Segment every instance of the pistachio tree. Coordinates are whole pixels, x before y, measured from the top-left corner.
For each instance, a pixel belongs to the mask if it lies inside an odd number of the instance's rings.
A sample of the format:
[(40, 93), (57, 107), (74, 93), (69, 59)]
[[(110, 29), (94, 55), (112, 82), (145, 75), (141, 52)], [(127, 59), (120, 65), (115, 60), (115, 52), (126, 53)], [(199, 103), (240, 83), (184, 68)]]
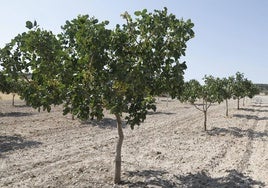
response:
[(253, 83), (251, 80), (245, 79), (244, 83), (243, 86), (244, 84), (245, 96), (243, 101), (243, 105), (245, 105), (244, 103), (245, 97), (249, 97), (251, 99), (256, 95), (260, 93), (260, 91), (259, 87), (254, 84)]
[(235, 76), (235, 78), (233, 88), (233, 98), (236, 99), (237, 99), (237, 108), (239, 111), (240, 107), (240, 99), (247, 97), (252, 98), (260, 92), (258, 87), (253, 84), (252, 81), (251, 81), (246, 78), (245, 77), (243, 73), (237, 72)]
[(225, 101), (226, 107), (226, 113), (225, 113), (227, 117), (229, 114), (229, 109), (228, 100), (232, 98), (233, 94), (234, 78), (235, 77), (231, 76), (227, 78), (223, 78), (222, 81), (222, 94)]
[(186, 46), (186, 42), (194, 36), (194, 32), (192, 31), (193, 23), (189, 20), (187, 21), (179, 20), (172, 14), (168, 14), (166, 8), (161, 11), (156, 10), (154, 13), (149, 13), (145, 10), (135, 12), (136, 19), (126, 12), (121, 15), (127, 22), (121, 26), (117, 25), (114, 30), (107, 29), (107, 21), (99, 23), (97, 19), (86, 16), (80, 16), (76, 19), (67, 22), (63, 27), (63, 32), (60, 36), (64, 50), (69, 54), (64, 62), (64, 70), (61, 77), (63, 83), (68, 89), (66, 96), (65, 113), (70, 112), (81, 118), (86, 119), (95, 115), (99, 119), (103, 118), (103, 109), (107, 109), (114, 115), (117, 122), (117, 128), (119, 137), (116, 148), (115, 167), (115, 173), (114, 182), (118, 184), (121, 180), (121, 150), (124, 136), (122, 127), (123, 113), (127, 124), (130, 124), (131, 128), (145, 120), (148, 110), (155, 110), (155, 106), (153, 96), (166, 92), (170, 93), (174, 97), (181, 93), (181, 89), (183, 84), (183, 75), (186, 68), (185, 62), (179, 62), (181, 56), (185, 55)]
[(39, 28), (36, 22), (34, 23), (27, 21), (26, 26), (29, 30), (18, 35), (8, 43), (5, 47), (0, 50), (0, 61), (3, 68), (3, 72), (10, 83), (19, 83), (20, 87), (16, 86), (17, 90), (16, 91), (22, 98), (26, 100), (27, 104), (40, 110), (41, 106), (45, 110), (51, 111), (51, 104), (61, 104), (62, 100), (60, 98), (61, 94), (60, 87), (57, 77), (61, 67), (61, 57), (60, 53), (61, 49), (61, 45), (53, 33)]
[[(183, 95), (179, 96), (180, 101), (185, 102), (190, 102), (194, 107), (204, 113), (204, 129), (206, 132), (207, 128), (207, 114), (208, 110), (213, 103), (221, 103), (224, 99), (222, 93), (223, 92), (222, 88), (222, 83), (221, 79), (217, 78), (215, 78), (212, 76), (205, 76), (204, 79), (204, 85), (202, 85), (196, 80), (191, 80), (185, 83), (184, 86), (184, 90)], [(201, 105), (199, 104), (201, 101)]]
[[(116, 41), (111, 43), (116, 44), (114, 51), (119, 50), (117, 55), (115, 55), (111, 65), (112, 71), (117, 65), (125, 67), (126, 65), (125, 71), (122, 72), (115, 77), (121, 89), (122, 87), (125, 90), (119, 89), (124, 93), (125, 99), (125, 104), (128, 104), (127, 113), (130, 115), (126, 117), (127, 122), (133, 128), (135, 124), (138, 124), (146, 118), (147, 110), (155, 107), (148, 96), (153, 96), (161, 94), (164, 92), (168, 93), (173, 98), (182, 93), (184, 70), (187, 68), (185, 62), (180, 62), (180, 57), (185, 55), (186, 46), (186, 42), (194, 36), (194, 32), (192, 31), (193, 23), (189, 20), (186, 21), (177, 19), (174, 14), (168, 14), (166, 8), (163, 10), (156, 10), (152, 13), (147, 13), (146, 9), (142, 11), (135, 12), (136, 19), (133, 19), (127, 12), (122, 15), (126, 22), (121, 28), (117, 27), (115, 31)], [(116, 40), (122, 35), (128, 37), (123, 37), (125, 40)], [(120, 46), (120, 43), (124, 46), (123, 50)], [(124, 76), (125, 74), (129, 75), (124, 78)], [(118, 180), (118, 176), (114, 178)]]
[[(1, 59), (5, 72), (15, 80), (22, 80), (26, 86), (21, 93), (28, 104), (36, 108), (50, 111), (52, 105), (63, 104), (63, 114), (71, 113), (81, 119), (87, 119), (91, 117), (95, 117), (100, 120), (104, 117), (104, 108), (114, 115), (117, 122), (118, 140), (116, 148), (114, 183), (121, 183), (121, 150), (124, 136), (122, 124), (124, 120), (133, 128), (145, 120), (148, 110), (155, 110), (156, 108), (153, 97), (164, 92), (169, 94), (174, 98), (182, 93), (183, 77), (186, 66), (186, 62), (180, 62), (180, 58), (185, 55), (187, 41), (194, 37), (193, 24), (190, 20), (177, 19), (174, 14), (168, 14), (167, 9), (155, 10), (152, 14), (144, 10), (135, 12), (134, 18), (126, 12), (122, 14), (125, 24), (117, 26), (113, 29), (108, 29), (108, 21), (100, 22), (95, 18), (91, 18), (87, 15), (81, 15), (71, 21), (67, 21), (62, 27), (62, 33), (56, 36), (51, 32), (39, 28), (36, 23), (27, 22), (26, 25), (30, 30), (15, 37), (2, 51)], [(30, 79), (26, 75), (31, 75)]]

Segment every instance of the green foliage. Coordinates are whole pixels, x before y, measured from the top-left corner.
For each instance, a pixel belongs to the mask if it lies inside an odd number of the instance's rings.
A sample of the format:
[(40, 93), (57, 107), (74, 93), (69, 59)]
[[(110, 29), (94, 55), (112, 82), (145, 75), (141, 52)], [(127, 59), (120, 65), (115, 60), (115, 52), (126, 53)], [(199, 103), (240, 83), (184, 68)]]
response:
[(226, 99), (231, 99), (233, 95), (233, 91), (234, 83), (235, 80), (233, 76), (231, 76), (227, 78), (223, 78), (222, 81), (222, 90), (223, 88), (222, 93), (223, 97), (226, 101)]
[[(9, 94), (10, 93), (15, 93), (19, 94), (23, 87), (23, 86), (20, 80), (14, 81), (16, 80), (14, 80), (7, 74), (2, 70), (0, 72), (0, 92)], [(0, 49), (0, 53), (1, 55), (1, 51)]]
[[(18, 35), (0, 51), (0, 60), (2, 63), (3, 71), (10, 83), (20, 83), (21, 87), (16, 87), (20, 96), (27, 101), (27, 103), (35, 108), (43, 107), (44, 110), (50, 110), (50, 104), (62, 104), (61, 91), (61, 85), (57, 79), (57, 75), (61, 70), (61, 45), (52, 32), (36, 28)], [(29, 22), (26, 23), (30, 26)]]
[[(224, 92), (222, 79), (216, 78), (212, 77), (214, 76), (205, 76), (204, 79), (204, 85), (202, 85), (196, 80), (191, 80), (185, 83), (184, 86), (183, 94), (179, 97), (180, 101), (185, 102), (189, 102), (195, 106), (195, 108), (203, 112), (204, 114), (204, 129), (206, 132), (207, 122), (207, 112), (212, 103), (221, 102), (225, 99), (224, 98), (222, 94)], [(198, 105), (197, 102), (200, 102), (201, 100), (201, 105)]]
[[(127, 46), (122, 55), (128, 55), (131, 60), (135, 63), (137, 69), (144, 69), (145, 73), (138, 70), (140, 79), (142, 82), (146, 81), (150, 87), (151, 93), (158, 95), (163, 91), (170, 94), (173, 98), (180, 94), (182, 90), (184, 70), (187, 68), (185, 62), (178, 62), (181, 56), (185, 55), (186, 46), (186, 42), (194, 36), (194, 32), (192, 31), (193, 23), (189, 20), (185, 21), (176, 19), (175, 15), (167, 13), (167, 9), (165, 7), (163, 11), (156, 10), (154, 13), (149, 13), (145, 10), (136, 12), (137, 17), (134, 21), (128, 13), (123, 14), (123, 18), (126, 20), (127, 24), (123, 26), (123, 31), (125, 31), (129, 37), (129, 41), (128, 44), (133, 44)], [(132, 51), (136, 53), (129, 54), (128, 51)]]
[(216, 103), (221, 103), (224, 99), (222, 93), (224, 93), (223, 83), (222, 82), (220, 78), (215, 78), (212, 76), (205, 76), (204, 80), (205, 84), (203, 87), (203, 94), (202, 98), (208, 102), (213, 103), (218, 102)]
[[(257, 86), (259, 88), (260, 92), (264, 93), (267, 93), (268, 91), (268, 84), (255, 84), (255, 86)], [(266, 94), (266, 95), (267, 95), (268, 94)]]
[(115, 183), (120, 182), (121, 154), (121, 148), (123, 140), (123, 134), (121, 120), (122, 115), (126, 115), (126, 121), (132, 128), (144, 121), (149, 110), (156, 110), (154, 96), (164, 93), (168, 93), (174, 98), (181, 95), (183, 87), (183, 76), (187, 64), (178, 60), (185, 55), (186, 42), (195, 36), (192, 29), (194, 25), (190, 20), (185, 21), (177, 19), (174, 14), (168, 14), (166, 8), (161, 11), (156, 9), (153, 13), (149, 13), (145, 10), (135, 12), (136, 17), (132, 18), (127, 12), (121, 15), (127, 21), (123, 26), (118, 25), (113, 29), (107, 29), (108, 21), (100, 22), (95, 18), (91, 18), (87, 15), (81, 15), (62, 26), (62, 33), (56, 36), (52, 32), (40, 29), (35, 22), (26, 21), (26, 27), (30, 30), (17, 36), (1, 50), (0, 58), (5, 74), (14, 81), (22, 81), (23, 87), (20, 92), (21, 96), (33, 107), (49, 111), (52, 105), (64, 104), (63, 114), (71, 113), (81, 119), (87, 119), (91, 117), (103, 118), (103, 110), (108, 109), (116, 117), (118, 124), (119, 141), (117, 147), (117, 154), (116, 165), (118, 169), (116, 173)]
[(244, 82), (245, 81), (244, 74), (239, 72), (237, 72), (235, 76), (235, 78), (233, 88), (233, 98), (237, 99), (245, 97), (245, 93)]
[(5, 76), (1, 70), (0, 75), (0, 91), (4, 93), (10, 93), (11, 92), (11, 88), (7, 80), (6, 74)]
[(193, 23), (189, 20), (185, 21), (179, 20), (172, 14), (168, 14), (166, 7), (163, 11), (156, 10), (151, 14), (145, 10), (135, 12), (136, 18), (132, 18), (128, 13), (122, 14), (127, 23), (121, 26), (117, 25), (114, 30), (107, 29), (108, 21), (100, 22), (95, 18), (91, 18), (87, 15), (81, 15), (62, 26), (62, 33), (56, 37), (52, 32), (40, 29), (35, 22), (26, 21), (26, 27), (30, 30), (17, 36), (1, 50), (1, 61), (4, 68), (4, 73), (15, 82), (20, 81), (24, 86), (20, 93), (29, 105), (49, 111), (52, 104), (56, 105), (64, 103), (64, 114), (72, 113), (82, 119), (96, 116), (100, 120), (103, 116), (103, 109), (107, 108), (114, 114), (127, 114), (126, 120), (132, 127), (136, 124), (140, 124), (145, 118), (148, 110), (155, 109), (153, 101), (148, 99), (163, 92), (170, 93), (173, 98), (180, 94), (182, 89), (184, 71), (186, 67), (185, 62), (179, 62), (180, 57), (185, 55), (186, 42), (194, 36), (192, 29)]
[(214, 78), (213, 76), (205, 76), (204, 79), (204, 85), (202, 85), (196, 80), (189, 80), (191, 81), (185, 83), (183, 95), (179, 98), (182, 102), (186, 102), (187, 101), (193, 104), (199, 100), (203, 100), (204, 102), (213, 103), (217, 102), (219, 103), (223, 101), (224, 99), (222, 94), (223, 92), (223, 85), (222, 81), (218, 78)]
[(179, 96), (180, 101), (185, 102), (191, 102), (189, 103), (193, 104), (201, 97), (202, 91), (202, 87), (200, 83), (198, 81), (194, 79), (184, 83), (184, 87), (183, 94)]
[(27, 21), (26, 24), (26, 28), (31, 29), (33, 28), (33, 25), (31, 21)]
[(256, 95), (260, 93), (260, 91), (259, 87), (258, 87), (252, 83), (252, 81), (246, 79), (244, 83), (245, 91), (245, 96), (250, 97), (248, 98), (252, 98)]
[(63, 71), (59, 73), (59, 80), (65, 87), (65, 96), (66, 100), (64, 106), (64, 114), (71, 112), (79, 118), (82, 119), (88, 119), (90, 116), (99, 119), (103, 118), (104, 99), (104, 95), (107, 90), (110, 81), (109, 74), (109, 70), (107, 69), (107, 65), (110, 60), (109, 53), (110, 40), (111, 30), (106, 29), (107, 21), (99, 23), (97, 19), (91, 18), (87, 15), (79, 16), (71, 21), (67, 21), (64, 26), (62, 26), (63, 31), (59, 36), (60, 41), (62, 44), (64, 53), (63, 66), (64, 67)]
[(166, 8), (162, 11), (156, 11), (153, 13), (149, 13), (145, 10), (134, 13), (139, 16), (134, 20), (128, 13), (124, 13), (123, 18), (128, 22), (121, 27), (118, 24), (114, 30), (106, 29), (107, 21), (99, 23), (95, 18), (90, 18), (86, 15), (67, 22), (63, 27), (63, 32), (59, 37), (63, 45), (64, 50), (68, 55), (64, 61), (64, 66), (65, 70), (60, 76), (64, 85), (68, 88), (67, 97), (65, 108), (65, 113), (71, 112), (81, 118), (86, 119), (90, 116), (95, 116), (99, 119), (103, 117), (103, 108), (109, 109), (112, 114), (119, 114), (126, 113), (126, 119), (133, 129), (135, 124), (140, 124), (146, 117), (147, 111), (151, 109), (155, 110), (155, 106), (151, 97), (163, 92), (170, 93), (174, 97), (181, 92), (183, 83), (183, 75), (186, 68), (185, 62), (179, 64), (179, 58), (185, 54), (186, 44), (184, 43), (194, 36), (192, 29), (193, 25), (190, 21), (177, 20), (172, 14), (168, 16)]
[(233, 98), (238, 100), (238, 104), (237, 108), (239, 109), (239, 100), (242, 98), (247, 97), (252, 98), (256, 95), (259, 94), (260, 91), (258, 87), (254, 85), (251, 81), (246, 78), (245, 78), (243, 73), (237, 72), (235, 78), (233, 88)]

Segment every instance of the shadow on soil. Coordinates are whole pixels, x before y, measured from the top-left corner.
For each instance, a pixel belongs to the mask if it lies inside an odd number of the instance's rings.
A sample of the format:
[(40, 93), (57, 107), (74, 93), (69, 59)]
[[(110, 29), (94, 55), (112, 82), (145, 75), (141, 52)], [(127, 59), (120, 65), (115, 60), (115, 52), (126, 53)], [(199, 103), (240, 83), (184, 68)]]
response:
[(0, 156), (1, 158), (1, 154), (7, 152), (11, 150), (15, 150), (27, 148), (34, 147), (38, 147), (36, 146), (43, 144), (40, 142), (34, 141), (30, 141), (23, 139), (20, 135), (6, 136), (1, 136), (0, 134)]
[[(266, 109), (259, 109), (245, 108), (240, 108), (239, 110), (243, 111), (256, 112), (268, 112), (268, 110)], [(254, 106), (257, 107), (268, 107), (268, 106)]]
[(22, 112), (9, 112), (7, 113), (0, 113), (0, 117), (20, 117), (34, 115), (32, 113)]
[(146, 171), (140, 171), (128, 172), (129, 177), (136, 179), (142, 179), (145, 181), (131, 182), (123, 182), (123, 184), (127, 184), (130, 187), (159, 187), (168, 188), (172, 187), (197, 188), (224, 188), (228, 187), (237, 188), (249, 188), (257, 186), (260, 187), (264, 187), (265, 183), (255, 180), (250, 177), (243, 174), (235, 170), (231, 170), (227, 171), (227, 176), (215, 178), (211, 177), (210, 175), (203, 171), (199, 172), (195, 174), (190, 173), (184, 176), (179, 175), (175, 175), (171, 176), (168, 172), (164, 171), (144, 170)]
[(149, 170), (146, 170), (142, 171), (132, 171), (128, 172), (128, 176), (135, 179), (145, 179), (144, 181), (130, 182), (123, 182), (123, 184), (127, 184), (129, 188), (130, 187), (134, 188), (141, 187), (146, 187), (150, 186), (151, 187), (155, 186), (166, 187), (176, 187), (176, 185), (174, 181), (172, 180), (165, 180), (165, 178), (163, 177), (166, 173), (167, 174), (169, 173), (165, 171)]
[(268, 108), (268, 105), (265, 105), (268, 103), (263, 103), (261, 104), (254, 104), (251, 106), (256, 107), (261, 107)]
[[(83, 124), (88, 125), (96, 126), (103, 129), (112, 128), (117, 128), (117, 121), (115, 119), (109, 118), (105, 118), (101, 120), (100, 121), (96, 120), (95, 119), (82, 122)], [(126, 122), (122, 120), (122, 125), (124, 129), (126, 126)]]
[(216, 127), (206, 132), (210, 135), (213, 136), (223, 135), (221, 136), (228, 134), (237, 137), (248, 137), (249, 139), (260, 138), (268, 137), (268, 133), (266, 132), (258, 132), (251, 129), (244, 130), (236, 127), (231, 127), (227, 129), (225, 128), (218, 128)]
[(25, 104), (20, 104), (16, 105), (15, 103), (14, 107), (17, 108), (28, 108), (31, 107)]
[(262, 121), (260, 120), (268, 120), (268, 117), (261, 117), (254, 115), (248, 115), (234, 114), (233, 117), (242, 118), (244, 118), (250, 120), (250, 119)]
[(156, 115), (160, 114), (167, 115), (172, 115), (176, 113), (168, 112), (163, 112), (159, 111), (153, 112), (155, 111), (150, 111), (149, 110), (148, 115)]

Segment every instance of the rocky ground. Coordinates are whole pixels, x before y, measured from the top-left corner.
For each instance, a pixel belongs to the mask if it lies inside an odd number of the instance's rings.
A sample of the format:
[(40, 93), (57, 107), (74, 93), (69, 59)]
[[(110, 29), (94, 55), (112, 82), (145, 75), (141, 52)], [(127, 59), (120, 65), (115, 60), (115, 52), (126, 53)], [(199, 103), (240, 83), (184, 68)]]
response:
[(115, 147), (117, 139), (117, 134), (115, 118), (107, 113), (103, 121), (99, 122), (94, 121), (82, 122), (78, 120), (72, 120), (71, 115), (63, 116), (61, 107), (54, 107), (50, 113), (38, 111), (26, 106), (23, 102), (17, 99), (13, 108), (10, 99), (2, 98), (0, 102), (0, 187), (118, 187), (122, 188), (131, 187), (242, 187), (268, 187), (268, 96), (259, 96), (252, 99), (247, 99), (241, 110), (236, 110), (236, 101), (230, 100), (230, 116), (225, 118), (225, 103), (212, 105), (208, 113), (208, 132), (203, 131), (203, 114), (192, 106), (188, 104), (182, 104), (178, 101), (164, 98), (157, 99), (157, 111), (148, 115), (145, 122), (131, 131), (130, 126), (124, 125), (124, 131), (125, 137), (122, 152), (122, 185), (113, 185)]

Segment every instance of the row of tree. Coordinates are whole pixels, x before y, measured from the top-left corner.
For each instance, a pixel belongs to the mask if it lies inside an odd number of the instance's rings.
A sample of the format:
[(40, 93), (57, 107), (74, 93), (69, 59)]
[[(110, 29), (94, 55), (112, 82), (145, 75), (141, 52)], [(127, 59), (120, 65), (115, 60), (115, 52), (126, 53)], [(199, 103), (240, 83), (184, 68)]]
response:
[[(205, 113), (205, 131), (207, 111), (212, 103), (226, 101), (232, 97), (239, 99), (248, 96), (253, 96), (255, 92), (251, 82), (244, 78), (243, 74), (237, 72), (236, 77), (231, 77), (227, 79), (221, 79), (210, 76), (205, 77), (203, 86), (195, 80), (184, 83), (184, 72), (187, 68), (185, 62), (180, 62), (180, 58), (185, 55), (187, 41), (194, 37), (194, 33), (192, 29), (194, 25), (190, 20), (177, 19), (174, 14), (168, 14), (167, 8), (149, 13), (145, 10), (135, 12), (134, 18), (126, 12), (122, 16), (125, 21), (124, 25), (118, 25), (113, 29), (107, 29), (109, 21), (99, 22), (95, 17), (91, 18), (87, 15), (81, 15), (62, 26), (62, 32), (56, 36), (50, 31), (42, 29), (34, 22), (27, 21), (26, 26), (29, 30), (18, 35), (0, 51), (0, 91), (8, 93), (18, 93), (31, 107), (51, 111), (51, 106), (63, 104), (63, 114), (70, 113), (81, 119), (87, 119), (91, 117), (95, 117), (100, 120), (104, 116), (103, 112), (106, 108), (117, 119), (118, 140), (116, 148), (114, 183), (121, 183), (121, 152), (124, 136), (122, 126), (123, 113), (127, 124), (132, 128), (145, 120), (148, 110), (156, 110), (154, 97), (166, 92), (173, 98), (177, 98), (183, 101), (189, 101)], [(201, 107), (195, 103), (199, 100), (204, 101)]]
[(255, 84), (260, 88), (260, 92), (266, 94), (264, 95), (268, 95), (268, 84)]
[(204, 84), (202, 85), (196, 80), (192, 80), (185, 82), (183, 92), (179, 97), (180, 101), (185, 102), (189, 102), (195, 106), (195, 108), (203, 112), (204, 116), (204, 130), (207, 131), (207, 112), (212, 103), (220, 103), (225, 101), (226, 105), (226, 116), (228, 116), (228, 100), (232, 98), (237, 100), (237, 109), (240, 110), (240, 99), (247, 97), (252, 98), (259, 93), (259, 88), (251, 82), (251, 81), (244, 77), (244, 74), (237, 72), (235, 76), (231, 76), (227, 78), (216, 78), (212, 76), (204, 76)]
[(91, 18), (87, 15), (81, 15), (74, 19), (65, 23), (60, 34), (56, 35), (50, 31), (42, 29), (34, 22), (27, 21), (26, 26), (29, 30), (18, 35), (0, 51), (1, 76), (0, 90), (4, 92), (16, 92), (32, 107), (49, 111), (52, 105), (64, 104), (63, 114), (71, 113), (81, 119), (87, 119), (91, 117), (103, 118), (103, 110), (107, 109), (117, 119), (118, 140), (116, 148), (114, 183), (121, 183), (121, 148), (123, 143), (122, 114), (126, 114), (126, 122), (133, 128), (141, 123), (146, 117), (147, 111), (156, 108), (153, 97), (165, 92), (170, 94), (174, 98), (182, 93), (183, 85), (183, 77), (186, 66), (186, 62), (180, 62), (180, 57), (185, 55), (186, 42), (195, 36), (192, 29), (194, 25), (190, 20), (177, 19), (175, 15), (168, 13), (166, 8), (149, 13), (145, 10), (135, 12), (134, 17), (126, 12), (121, 15), (126, 22), (112, 29), (108, 28), (108, 21), (99, 22), (95, 17)]

